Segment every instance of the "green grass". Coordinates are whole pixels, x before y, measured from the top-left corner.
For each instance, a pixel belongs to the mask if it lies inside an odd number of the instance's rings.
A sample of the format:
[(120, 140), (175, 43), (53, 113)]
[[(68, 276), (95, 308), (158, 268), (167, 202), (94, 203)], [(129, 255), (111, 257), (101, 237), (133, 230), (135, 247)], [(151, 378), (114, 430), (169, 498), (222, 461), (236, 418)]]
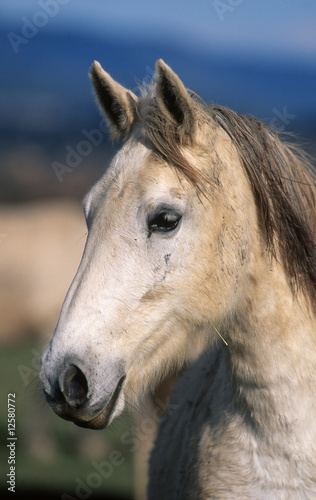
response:
[[(39, 352), (43, 349), (30, 343), (3, 348), (0, 352), (0, 375), (1, 379), (0, 394), (1, 401), (0, 424), (0, 477), (4, 479), (9, 470), (7, 440), (8, 435), (7, 414), (8, 393), (16, 393), (16, 490), (28, 488), (45, 488), (75, 496), (75, 491), (79, 484), (99, 494), (103, 492), (132, 496), (132, 481), (133, 457), (130, 449), (124, 442), (123, 435), (130, 432), (132, 421), (130, 416), (126, 415), (122, 417), (109, 428), (103, 431), (93, 431), (80, 428), (71, 423), (58, 418), (44, 401), (38, 377)], [(98, 472), (93, 463), (102, 465), (106, 478)], [(0, 487), (5, 486), (5, 480)]]

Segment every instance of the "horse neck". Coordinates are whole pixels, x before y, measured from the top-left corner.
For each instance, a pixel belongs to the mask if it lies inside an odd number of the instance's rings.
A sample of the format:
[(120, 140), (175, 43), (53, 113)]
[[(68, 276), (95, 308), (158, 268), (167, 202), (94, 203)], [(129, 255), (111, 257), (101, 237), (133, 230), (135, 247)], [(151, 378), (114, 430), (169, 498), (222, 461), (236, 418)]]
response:
[[(243, 408), (258, 426), (270, 430), (273, 425), (293, 430), (293, 425), (308, 425), (307, 418), (314, 419), (315, 411), (316, 359), (316, 320), (303, 295), (293, 295), (282, 267), (279, 263), (272, 264), (262, 258), (255, 261), (253, 268), (247, 278), (243, 294), (227, 328), (229, 345), (226, 352), (236, 404)], [(316, 435), (314, 422), (312, 426)]]

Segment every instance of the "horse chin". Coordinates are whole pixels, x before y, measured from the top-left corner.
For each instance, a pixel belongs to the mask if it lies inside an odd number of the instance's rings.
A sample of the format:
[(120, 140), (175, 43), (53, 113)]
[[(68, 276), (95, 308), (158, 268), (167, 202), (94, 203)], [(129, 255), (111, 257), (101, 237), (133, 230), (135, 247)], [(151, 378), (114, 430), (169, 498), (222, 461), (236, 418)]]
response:
[(109, 413), (106, 409), (101, 412), (101, 413), (91, 420), (87, 422), (86, 421), (74, 420), (74, 423), (78, 426), (83, 428), (87, 428), (96, 430), (100, 430), (105, 428), (109, 425), (110, 421), (110, 417)]
[(124, 396), (125, 395), (121, 394), (116, 402), (114, 407), (110, 407), (108, 406), (103, 409), (96, 417), (89, 421), (78, 420), (78, 419), (72, 421), (77, 425), (77, 426), (96, 430), (100, 430), (105, 428), (110, 425), (113, 420), (123, 412), (124, 406)]

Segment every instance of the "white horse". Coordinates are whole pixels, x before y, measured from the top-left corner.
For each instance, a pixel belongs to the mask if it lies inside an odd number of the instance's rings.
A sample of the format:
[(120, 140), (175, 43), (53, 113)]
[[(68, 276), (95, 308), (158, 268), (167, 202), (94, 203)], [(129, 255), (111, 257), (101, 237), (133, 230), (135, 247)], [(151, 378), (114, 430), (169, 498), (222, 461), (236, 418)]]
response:
[(58, 415), (79, 425), (96, 429), (104, 428), (123, 411), (124, 405), (157, 386), (160, 380), (195, 361), (181, 379), (174, 396), (174, 406), (161, 426), (151, 461), (149, 499), (316, 499), (316, 317), (315, 188), (304, 156), (279, 140), (274, 132), (253, 119), (216, 106), (208, 107), (192, 93), (188, 93), (180, 79), (162, 60), (156, 63), (156, 80), (139, 98), (116, 82), (95, 61), (90, 73), (100, 108), (105, 114), (115, 136), (125, 141), (104, 175), (84, 199), (84, 208), (88, 229), (88, 237), (81, 264), (65, 299), (54, 336), (42, 357), (41, 378), (46, 399)]

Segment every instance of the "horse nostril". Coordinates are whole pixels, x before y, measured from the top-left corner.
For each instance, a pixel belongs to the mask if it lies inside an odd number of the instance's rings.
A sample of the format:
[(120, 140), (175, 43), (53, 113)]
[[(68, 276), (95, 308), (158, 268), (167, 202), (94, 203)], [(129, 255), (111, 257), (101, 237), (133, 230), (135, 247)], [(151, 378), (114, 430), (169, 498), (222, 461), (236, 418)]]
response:
[(59, 383), (61, 391), (63, 394), (65, 399), (70, 406), (73, 407), (81, 406), (87, 399), (88, 387), (87, 379), (83, 373), (78, 367), (74, 365), (70, 365), (61, 375), (59, 379)]

